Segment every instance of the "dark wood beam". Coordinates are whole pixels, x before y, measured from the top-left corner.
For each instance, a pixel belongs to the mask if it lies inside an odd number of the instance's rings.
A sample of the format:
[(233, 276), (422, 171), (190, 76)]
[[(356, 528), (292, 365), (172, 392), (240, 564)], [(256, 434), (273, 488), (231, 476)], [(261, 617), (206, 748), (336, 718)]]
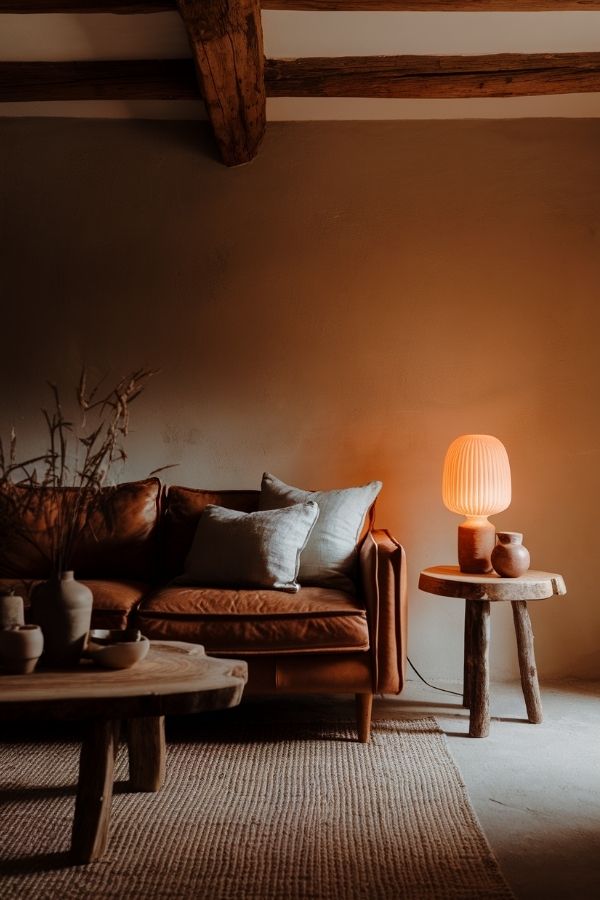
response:
[(161, 60), (46, 62), (0, 62), (0, 101), (48, 101), (145, 99), (160, 100), (200, 99), (193, 61), (189, 59), (177, 60)]
[[(362, 57), (286, 60), (266, 60), (266, 95), (276, 97), (288, 96), (444, 98), (511, 96), (600, 91), (600, 53), (573, 53), (569, 54), (507, 54), (487, 56), (460, 56)], [(0, 62), (0, 101), (136, 99), (189, 99), (198, 97), (192, 60), (136, 60), (130, 61), (50, 62)]]
[(451, 11), (565, 11), (600, 10), (600, 0), (261, 0), (263, 9), (317, 11), (411, 11), (432, 12)]
[(36, 13), (112, 13), (129, 14), (152, 13), (166, 11), (172, 11), (176, 9), (176, 0), (0, 0), (0, 13), (19, 13), (23, 14)]
[(177, 0), (179, 10), (187, 30), (195, 62), (198, 80), (223, 161), (230, 166), (246, 163), (254, 158), (264, 134), (266, 122), (266, 108), (264, 70), (264, 54), (260, 4), (259, 0)]
[(268, 96), (276, 97), (446, 98), (501, 97), (600, 91), (600, 53), (561, 53), (557, 54), (506, 54), (463, 56), (408, 56), (271, 59), (266, 61), (266, 76)]
[[(260, 0), (263, 9), (318, 11), (519, 11), (571, 11), (600, 10), (600, 0)], [(0, 0), (0, 13), (113, 13), (136, 14), (160, 12), (177, 8), (176, 0)]]

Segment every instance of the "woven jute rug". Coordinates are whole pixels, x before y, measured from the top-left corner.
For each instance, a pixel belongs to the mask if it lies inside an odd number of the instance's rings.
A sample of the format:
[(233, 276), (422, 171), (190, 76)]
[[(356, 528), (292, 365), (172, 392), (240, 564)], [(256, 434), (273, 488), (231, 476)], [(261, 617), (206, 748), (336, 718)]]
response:
[[(66, 854), (70, 838), (79, 750), (77, 742), (0, 744), (0, 894), (2, 898), (69, 900), (73, 898), (203, 898), (215, 900), (365, 900), (372, 898), (409, 898), (413, 900), (458, 900), (512, 897), (477, 821), (457, 769), (434, 719), (375, 723), (370, 745), (357, 744), (353, 724), (225, 728), (212, 726), (205, 741), (185, 739), (168, 744), (167, 783), (159, 794), (127, 794), (118, 782), (113, 800), (109, 847), (103, 860), (86, 866), (69, 867)], [(126, 756), (122, 747), (118, 760), (118, 779), (126, 779)]]

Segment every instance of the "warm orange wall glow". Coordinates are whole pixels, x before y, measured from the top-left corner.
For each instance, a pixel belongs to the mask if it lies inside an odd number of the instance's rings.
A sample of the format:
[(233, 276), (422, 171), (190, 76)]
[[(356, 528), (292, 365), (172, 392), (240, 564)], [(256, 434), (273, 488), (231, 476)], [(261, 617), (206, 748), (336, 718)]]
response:
[[(17, 119), (0, 122), (0, 220), (2, 327), (0, 423), (15, 421), (21, 440), (38, 425), (48, 377), (68, 387), (76, 383), (82, 361), (112, 377), (144, 364), (162, 369), (133, 409), (125, 477), (143, 477), (154, 467), (177, 462), (164, 476), (173, 482), (208, 488), (256, 488), (265, 469), (300, 487), (322, 489), (383, 480), (376, 518), (407, 546), (410, 608), (409, 653), (429, 678), (462, 678), (463, 603), (418, 592), (419, 569), (457, 561), (457, 518), (442, 505), (440, 480), (443, 457), (454, 436), (471, 433), (496, 433), (509, 449), (513, 486), (511, 506), (491, 519), (498, 530), (523, 532), (533, 568), (563, 573), (569, 596), (532, 604), (540, 676), (600, 676), (600, 608), (595, 567), (600, 476), (600, 421), (589, 399), (600, 396), (598, 337), (600, 333), (600, 120), (548, 120), (270, 124), (259, 156), (252, 164), (230, 170), (220, 164), (200, 123)], [(512, 618), (507, 603), (493, 608), (492, 678), (518, 676)]]

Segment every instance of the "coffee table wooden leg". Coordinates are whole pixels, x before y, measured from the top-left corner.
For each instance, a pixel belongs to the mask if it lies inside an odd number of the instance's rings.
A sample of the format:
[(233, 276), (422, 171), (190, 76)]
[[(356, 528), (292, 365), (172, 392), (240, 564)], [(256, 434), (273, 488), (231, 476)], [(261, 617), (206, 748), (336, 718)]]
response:
[(512, 608), (517, 644), (522, 689), (525, 701), (529, 722), (537, 724), (543, 722), (543, 714), (534, 651), (534, 637), (526, 601), (512, 601)]
[(72, 833), (71, 854), (73, 861), (77, 863), (87, 863), (100, 858), (105, 851), (108, 838), (113, 785), (114, 763), (119, 731), (119, 723), (111, 720), (101, 720), (90, 723), (82, 744), (80, 757), (79, 776)]
[(143, 717), (129, 720), (127, 724), (127, 737), (129, 756), (129, 780), (130, 790), (138, 792), (156, 792), (162, 787), (165, 777), (166, 755), (164, 717)]
[(473, 620), (471, 654), (473, 686), (472, 691), (472, 704), (470, 710), (469, 736), (479, 738), (486, 737), (489, 733), (489, 653), (490, 631), (490, 602), (486, 600), (472, 602), (472, 612)]
[(473, 674), (472, 661), (472, 640), (473, 618), (473, 605), (474, 601), (465, 600), (464, 639), (464, 656), (463, 679), (463, 707), (470, 709), (472, 702)]

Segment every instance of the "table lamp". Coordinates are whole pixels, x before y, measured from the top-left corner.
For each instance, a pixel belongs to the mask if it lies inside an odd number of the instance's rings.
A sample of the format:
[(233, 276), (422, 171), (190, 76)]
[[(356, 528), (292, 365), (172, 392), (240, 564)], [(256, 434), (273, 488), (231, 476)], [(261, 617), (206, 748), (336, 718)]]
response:
[(511, 500), (511, 477), (508, 456), (504, 445), (493, 435), (469, 434), (456, 438), (449, 447), (444, 462), (442, 492), (444, 505), (450, 510), (466, 517), (458, 529), (458, 557), (460, 570), (465, 573), (486, 573), (492, 571), (490, 556), (495, 544), (495, 528), (486, 518), (507, 508)]

